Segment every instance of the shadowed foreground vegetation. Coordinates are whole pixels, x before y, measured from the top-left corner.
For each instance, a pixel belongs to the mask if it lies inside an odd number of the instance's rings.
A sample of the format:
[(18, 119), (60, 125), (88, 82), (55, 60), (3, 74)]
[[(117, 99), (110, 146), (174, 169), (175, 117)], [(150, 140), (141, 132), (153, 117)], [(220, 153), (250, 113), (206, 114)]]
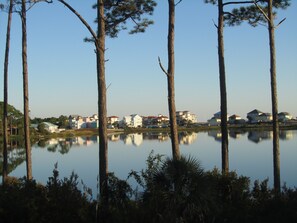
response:
[[(133, 190), (126, 180), (120, 180), (110, 172), (108, 181), (109, 189), (109, 198), (107, 218), (109, 222), (271, 222), (297, 222), (297, 190), (284, 187), (280, 193), (276, 194), (274, 190), (268, 187), (268, 179), (261, 182), (256, 181), (252, 187), (248, 177), (238, 176), (233, 172), (223, 176), (217, 169), (206, 173), (200, 166), (199, 162), (193, 158), (187, 158), (183, 157), (179, 160), (165, 159), (161, 156), (151, 154), (147, 160), (147, 168), (139, 172), (132, 171), (127, 178), (132, 178), (136, 181), (138, 186)], [(0, 222), (96, 222), (96, 210), (101, 210), (100, 202), (93, 200), (89, 189), (80, 190), (78, 178), (74, 173), (69, 178), (59, 179), (59, 174), (56, 167), (46, 185), (42, 185), (33, 180), (10, 178), (6, 185), (0, 185)]]

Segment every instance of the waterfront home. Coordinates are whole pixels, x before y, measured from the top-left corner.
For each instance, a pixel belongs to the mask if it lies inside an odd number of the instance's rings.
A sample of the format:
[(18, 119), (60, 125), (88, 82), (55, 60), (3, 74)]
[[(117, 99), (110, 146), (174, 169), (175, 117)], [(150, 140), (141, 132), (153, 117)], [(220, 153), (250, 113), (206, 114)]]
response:
[(272, 119), (272, 114), (270, 113), (264, 113), (260, 115), (259, 116), (258, 118), (259, 122), (268, 122), (272, 121), (273, 117)]
[(235, 114), (229, 117), (229, 123), (232, 124), (244, 124), (245, 122), (245, 120), (243, 119), (238, 115)]
[(178, 125), (184, 125), (190, 123), (197, 123), (197, 116), (194, 114), (188, 111), (177, 111), (176, 114), (176, 120)]
[(90, 117), (83, 117), (79, 115), (70, 115), (69, 118), (69, 127), (72, 129), (92, 128), (98, 128), (99, 124), (98, 115), (95, 114)]
[(260, 115), (261, 115), (264, 113), (256, 109), (252, 110), (251, 112), (247, 113), (247, 118), (250, 123), (258, 123), (261, 119)]
[(78, 129), (82, 128), (82, 127), (84, 123), (82, 116), (78, 115), (70, 115), (69, 118), (69, 127), (72, 129)]
[(221, 123), (221, 118), (212, 117), (212, 118), (208, 120), (208, 124), (211, 126), (219, 126)]
[(59, 132), (58, 126), (49, 122), (42, 122), (43, 126), (44, 124), (44, 129), (50, 133), (54, 133)]
[(117, 116), (109, 116), (108, 119), (108, 124), (112, 125), (118, 122), (119, 122), (119, 117)]
[[(212, 116), (218, 119), (221, 119), (221, 111), (220, 111), (216, 113)], [(229, 115), (227, 113), (227, 119), (229, 119)]]
[(122, 120), (119, 122), (119, 126), (123, 128), (126, 127), (134, 128), (141, 127), (142, 127), (142, 117), (136, 114), (133, 114), (129, 116), (124, 116)]
[(143, 126), (147, 127), (148, 128), (159, 127), (168, 126), (169, 120), (170, 119), (166, 116), (160, 114), (157, 116), (151, 116), (143, 117)]
[(287, 112), (281, 112), (278, 114), (278, 118), (280, 122), (284, 122), (289, 121), (293, 119), (293, 116)]

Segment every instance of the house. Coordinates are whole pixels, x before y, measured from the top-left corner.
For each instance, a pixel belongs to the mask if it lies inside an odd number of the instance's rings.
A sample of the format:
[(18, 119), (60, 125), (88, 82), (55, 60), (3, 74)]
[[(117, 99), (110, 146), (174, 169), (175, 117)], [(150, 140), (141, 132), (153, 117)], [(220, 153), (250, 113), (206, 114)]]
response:
[(71, 129), (91, 128), (98, 128), (99, 124), (98, 115), (95, 114), (90, 117), (83, 117), (79, 115), (70, 115), (69, 118), (69, 125)]
[[(212, 118), (208, 120), (208, 124), (211, 126), (219, 126), (221, 123), (221, 111), (220, 111), (216, 113), (215, 113)], [(227, 119), (228, 121), (229, 116), (227, 113)]]
[(243, 119), (238, 115), (235, 114), (229, 117), (229, 123), (232, 124), (244, 124), (245, 122), (245, 120)]
[[(218, 119), (221, 119), (221, 111), (220, 111), (216, 113), (212, 116)], [(227, 113), (227, 119), (229, 119), (229, 115)]]
[(119, 117), (117, 116), (112, 116), (108, 117), (108, 124), (113, 125), (115, 123), (119, 122)]
[(98, 116), (97, 114), (93, 114), (90, 118), (89, 116), (88, 119), (86, 121), (87, 124), (86, 125), (87, 128), (98, 128), (99, 126), (99, 121)]
[(161, 127), (168, 126), (169, 120), (170, 119), (166, 116), (160, 114), (157, 116), (151, 116), (143, 117), (143, 126), (150, 128), (157, 127)]
[(44, 124), (44, 129), (49, 132), (52, 133), (60, 132), (59, 131), (58, 126), (48, 122), (42, 122), (43, 126)]
[(124, 116), (122, 120), (120, 121), (119, 126), (123, 128), (124, 127), (128, 127), (133, 128), (142, 127), (142, 117), (136, 114), (133, 114), (129, 116)]
[(179, 125), (183, 125), (191, 123), (197, 123), (197, 116), (194, 114), (188, 111), (178, 111), (176, 112), (176, 116), (177, 124)]
[(284, 122), (289, 121), (293, 119), (293, 116), (287, 112), (281, 112), (278, 114), (278, 118), (280, 122)]
[(208, 124), (211, 126), (219, 126), (221, 123), (221, 119), (220, 118), (212, 117), (212, 118), (208, 120)]
[(247, 114), (247, 118), (250, 123), (257, 123), (261, 120), (260, 115), (261, 115), (264, 113), (256, 109), (254, 109), (254, 110), (248, 113)]
[(79, 115), (70, 115), (69, 118), (69, 127), (72, 129), (78, 129), (82, 128), (82, 126), (84, 123), (83, 118)]
[(258, 118), (259, 122), (268, 122), (272, 121), (272, 114), (270, 113), (262, 113)]

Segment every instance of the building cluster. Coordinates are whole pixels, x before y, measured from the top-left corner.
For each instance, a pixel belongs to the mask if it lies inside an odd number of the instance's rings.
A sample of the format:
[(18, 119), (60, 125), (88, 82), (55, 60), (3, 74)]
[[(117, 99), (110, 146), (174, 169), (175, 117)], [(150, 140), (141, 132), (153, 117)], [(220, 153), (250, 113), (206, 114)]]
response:
[[(261, 123), (268, 123), (272, 121), (272, 114), (270, 113), (263, 112), (256, 109), (255, 109), (247, 113), (247, 120), (246, 120), (235, 114), (231, 116), (227, 115), (228, 123), (231, 124), (243, 124), (248, 123), (252, 124)], [(212, 118), (208, 120), (208, 124), (212, 126), (216, 126), (220, 125), (221, 121), (221, 112), (218, 112), (214, 114)], [(283, 122), (284, 123), (293, 120), (293, 116), (287, 112), (282, 112), (278, 114), (278, 116), (279, 122)]]
[[(110, 116), (107, 120), (109, 129), (122, 128), (164, 128), (169, 127), (169, 118), (166, 116), (160, 114), (156, 116), (141, 116), (137, 114), (133, 114), (131, 115), (125, 116), (120, 120), (118, 116)], [(272, 121), (272, 116), (270, 113), (262, 112), (256, 109), (255, 109), (248, 113), (247, 114), (247, 119), (243, 119), (238, 115), (235, 114), (231, 116), (227, 115), (228, 124), (243, 124), (248, 123), (252, 124), (261, 123), (267, 123)], [(69, 128), (72, 129), (97, 128), (99, 127), (98, 115), (95, 114), (89, 117), (83, 117), (79, 115), (69, 115)], [(180, 126), (188, 126), (193, 124), (197, 124), (197, 116), (189, 111), (177, 111), (176, 116), (177, 124)], [(207, 124), (211, 126), (219, 126), (221, 123), (221, 112), (218, 112), (213, 115), (213, 117), (207, 121)], [(278, 114), (279, 122), (288, 122), (294, 120), (292, 115), (287, 112), (282, 112)], [(47, 131), (52, 133), (61, 131), (58, 126), (48, 122), (44, 122), (44, 127)]]
[[(160, 114), (157, 116), (141, 116), (137, 114), (131, 114), (133, 115), (124, 116), (121, 121), (118, 116), (112, 116), (108, 117), (108, 128), (142, 128), (140, 127), (149, 128), (157, 128), (164, 127), (164, 128), (169, 126), (169, 117)], [(77, 115), (69, 115), (69, 126), (71, 129), (94, 128), (98, 128), (98, 116), (94, 115), (90, 117), (84, 117)], [(197, 119), (196, 115), (188, 111), (177, 111), (176, 114), (177, 124), (181, 126), (189, 124), (197, 123)]]

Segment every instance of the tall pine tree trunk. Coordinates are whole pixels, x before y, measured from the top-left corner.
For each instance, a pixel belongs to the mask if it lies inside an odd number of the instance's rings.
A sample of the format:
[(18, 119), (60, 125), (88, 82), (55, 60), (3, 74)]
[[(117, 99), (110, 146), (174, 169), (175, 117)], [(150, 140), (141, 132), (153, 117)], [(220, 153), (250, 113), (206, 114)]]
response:
[(104, 8), (104, 0), (98, 0), (97, 3), (98, 32), (96, 41), (97, 51), (96, 56), (97, 54), (97, 67), (98, 101), (99, 123), (99, 160), (100, 196), (103, 203), (103, 209), (108, 209), (108, 152), (107, 129), (107, 120), (106, 93), (105, 70), (105, 31)]
[(274, 33), (275, 28), (274, 25), (274, 17), (272, 9), (273, 7), (272, 2), (274, 1), (270, 0), (268, 2), (268, 19), (269, 17), (268, 25), (269, 36), (270, 58), (270, 65), (271, 87), (272, 106), (273, 128), (273, 155), (274, 177), (274, 188), (278, 193), (280, 190), (281, 185), (280, 180), (280, 161), (279, 138), (279, 134), (278, 111), (278, 106), (277, 91), (276, 68), (275, 42)]
[(175, 15), (175, 1), (173, 0), (168, 0), (169, 6), (169, 13), (168, 34), (168, 70), (167, 74), (168, 94), (168, 105), (169, 109), (170, 125), (171, 138), (172, 146), (172, 150), (173, 158), (176, 159), (180, 159), (180, 154), (178, 138), (177, 125), (176, 117), (175, 96), (174, 75), (175, 71), (175, 67), (174, 46), (174, 37)]
[(10, 40), (10, 34), (12, 17), (13, 1), (14, 0), (10, 0), (9, 6), (8, 19), (7, 25), (6, 40), (5, 56), (4, 65), (4, 89), (3, 118), (3, 170), (2, 174), (3, 180), (3, 184), (5, 184), (6, 179), (8, 175), (8, 157), (7, 159), (8, 153), (8, 130), (7, 132), (8, 124), (8, 72), (9, 60)]
[(219, 0), (218, 3), (218, 51), (219, 67), (220, 91), (221, 113), (221, 126), (222, 140), (221, 144), (222, 156), (222, 172), (224, 173), (228, 173), (229, 169), (228, 145), (228, 138), (227, 117), (227, 102), (226, 81), (225, 67), (224, 54), (224, 36), (223, 38), (224, 23), (223, 4), (222, 0)]
[(22, 27), (22, 50), (23, 82), (23, 92), (24, 114), (24, 129), (25, 141), (26, 159), (26, 163), (27, 179), (32, 179), (32, 166), (31, 153), (30, 132), (29, 107), (29, 103), (28, 82), (28, 72), (27, 51), (27, 31), (26, 10), (26, 0), (22, 0), (22, 9), (21, 13)]

